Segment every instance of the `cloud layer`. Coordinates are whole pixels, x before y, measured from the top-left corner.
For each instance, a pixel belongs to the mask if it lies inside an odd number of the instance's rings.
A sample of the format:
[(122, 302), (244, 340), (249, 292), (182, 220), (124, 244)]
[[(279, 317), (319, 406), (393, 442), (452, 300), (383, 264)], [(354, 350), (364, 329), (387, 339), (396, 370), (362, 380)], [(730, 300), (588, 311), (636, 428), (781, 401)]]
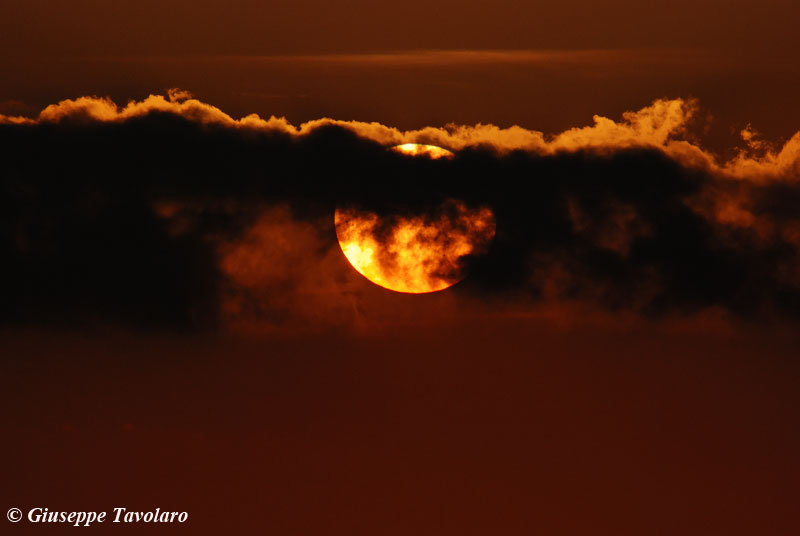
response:
[[(800, 133), (775, 149), (749, 129), (742, 133), (745, 146), (731, 160), (721, 161), (692, 140), (691, 127), (698, 103), (684, 100), (658, 101), (617, 121), (596, 116), (592, 125), (552, 135), (517, 127), (451, 125), (404, 132), (381, 124), (323, 119), (295, 126), (280, 118), (234, 118), (178, 89), (121, 107), (105, 98), (85, 97), (48, 106), (35, 118), (0, 116), (0, 140), (7, 152), (1, 179), (3, 214), (0, 224), (4, 300), (0, 313), (3, 323), (115, 321), (146, 327), (209, 329), (234, 322), (279, 324), (300, 318), (306, 323), (349, 322), (368, 317), (371, 305), (389, 299), (359, 278), (339, 252), (332, 220), (336, 206), (356, 205), (375, 213), (398, 216), (420, 214), (452, 198), (493, 208), (498, 231), (488, 254), (471, 260), (471, 277), (447, 292), (492, 309), (497, 303), (550, 304), (581, 300), (609, 310), (632, 310), (648, 314), (694, 312), (717, 308), (750, 318), (793, 317), (800, 312)], [(385, 149), (403, 143), (427, 143), (456, 152), (453, 159), (416, 158)]]

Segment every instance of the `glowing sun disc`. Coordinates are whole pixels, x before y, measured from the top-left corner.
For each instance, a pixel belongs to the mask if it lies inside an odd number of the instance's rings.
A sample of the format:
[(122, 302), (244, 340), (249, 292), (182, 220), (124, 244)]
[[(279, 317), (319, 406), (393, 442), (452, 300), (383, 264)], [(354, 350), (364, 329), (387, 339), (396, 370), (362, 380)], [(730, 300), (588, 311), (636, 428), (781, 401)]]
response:
[(447, 202), (437, 214), (390, 218), (383, 222), (376, 213), (352, 209), (337, 209), (335, 213), (335, 225), (337, 236), (342, 252), (353, 267), (362, 275), (375, 284), (394, 291), (408, 293), (425, 293), (443, 290), (462, 280), (464, 276), (464, 256), (485, 253), (495, 234), (494, 214), (488, 207), (470, 208), (460, 202), (451, 200)]
[(452, 158), (454, 153), (444, 148), (433, 145), (409, 143), (408, 143), (392, 147), (393, 150), (400, 153), (415, 156), (426, 156), (432, 159), (447, 158)]

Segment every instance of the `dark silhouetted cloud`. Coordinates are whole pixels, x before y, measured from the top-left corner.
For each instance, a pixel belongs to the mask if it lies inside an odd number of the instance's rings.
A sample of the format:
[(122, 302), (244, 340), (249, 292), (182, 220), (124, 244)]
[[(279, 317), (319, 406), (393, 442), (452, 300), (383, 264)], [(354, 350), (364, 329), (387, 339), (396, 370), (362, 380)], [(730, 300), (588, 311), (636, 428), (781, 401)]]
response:
[[(380, 124), (321, 120), (294, 127), (283, 119), (248, 116), (238, 121), (176, 89), (121, 108), (106, 99), (87, 97), (50, 106), (34, 119), (0, 116), (0, 139), (5, 153), (0, 180), (0, 249), (2, 253), (0, 318), (4, 324), (54, 323), (75, 324), (115, 322), (146, 328), (199, 329), (264, 322), (275, 326), (299, 318), (307, 324), (353, 324), (368, 316), (368, 300), (385, 300), (351, 269), (339, 251), (332, 218), (337, 206), (357, 206), (388, 217), (430, 211), (451, 199), (493, 209), (497, 232), (488, 254), (468, 259), (471, 276), (446, 293), (456, 298), (491, 307), (499, 303), (546, 304), (579, 301), (613, 311), (626, 310), (647, 314), (688, 313), (718, 308), (749, 318), (796, 316), (800, 311), (799, 135), (777, 149), (754, 142), (753, 132), (742, 133), (749, 147), (723, 163), (683, 135), (697, 104), (689, 101), (659, 101), (618, 121), (595, 116), (594, 125), (549, 137), (520, 127), (454, 126), (403, 132)], [(399, 143), (432, 143), (456, 152), (455, 158), (434, 160), (386, 150)]]

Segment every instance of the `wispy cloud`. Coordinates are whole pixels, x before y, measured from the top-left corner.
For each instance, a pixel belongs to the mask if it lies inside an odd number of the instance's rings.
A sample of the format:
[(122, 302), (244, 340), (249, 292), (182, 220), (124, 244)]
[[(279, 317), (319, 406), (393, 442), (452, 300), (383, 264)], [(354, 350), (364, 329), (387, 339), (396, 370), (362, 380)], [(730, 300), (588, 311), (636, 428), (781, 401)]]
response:
[(118, 62), (190, 63), (195, 62), (281, 64), (295, 64), (404, 67), (490, 65), (504, 64), (535, 65), (583, 65), (648, 60), (664, 63), (695, 63), (722, 60), (719, 53), (709, 49), (666, 48), (650, 49), (503, 49), (491, 50), (469, 49), (436, 49), (398, 50), (364, 53), (339, 53), (280, 55), (217, 55), (117, 56), (111, 57), (99, 56), (75, 58), (82, 61), (86, 60)]

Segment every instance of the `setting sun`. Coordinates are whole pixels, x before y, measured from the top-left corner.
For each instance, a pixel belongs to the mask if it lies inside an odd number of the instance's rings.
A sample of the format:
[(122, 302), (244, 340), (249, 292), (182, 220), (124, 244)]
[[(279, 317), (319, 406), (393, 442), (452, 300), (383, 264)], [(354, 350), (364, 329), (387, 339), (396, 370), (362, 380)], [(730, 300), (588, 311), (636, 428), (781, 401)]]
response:
[(394, 291), (410, 293), (424, 293), (444, 290), (464, 278), (463, 258), (467, 255), (485, 253), (495, 233), (495, 224), (493, 212), (486, 207), (471, 209), (461, 202), (449, 201), (438, 216), (425, 215), (391, 218), (383, 220), (374, 213), (364, 211), (337, 209), (335, 215), (336, 232), (342, 252), (356, 270), (375, 284)]
[(452, 158), (455, 154), (448, 150), (438, 146), (432, 145), (412, 143), (407, 143), (391, 148), (397, 152), (413, 156), (426, 156), (433, 159), (446, 158)]

